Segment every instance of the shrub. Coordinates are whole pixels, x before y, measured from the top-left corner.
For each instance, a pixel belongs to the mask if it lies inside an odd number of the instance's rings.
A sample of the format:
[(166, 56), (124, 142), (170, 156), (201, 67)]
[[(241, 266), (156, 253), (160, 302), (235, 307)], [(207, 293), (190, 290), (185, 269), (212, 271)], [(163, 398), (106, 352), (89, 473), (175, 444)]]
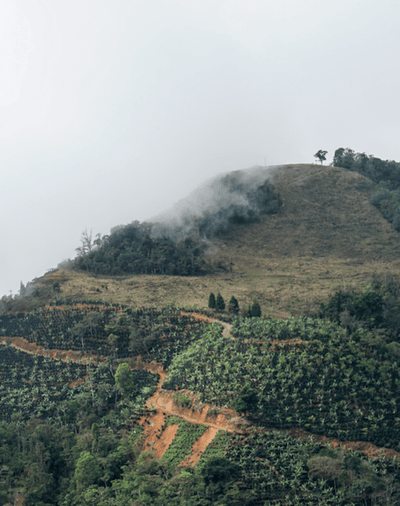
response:
[(173, 396), (173, 400), (178, 406), (190, 408), (192, 406), (192, 402), (191, 398), (187, 395), (181, 392), (179, 393), (175, 393)]

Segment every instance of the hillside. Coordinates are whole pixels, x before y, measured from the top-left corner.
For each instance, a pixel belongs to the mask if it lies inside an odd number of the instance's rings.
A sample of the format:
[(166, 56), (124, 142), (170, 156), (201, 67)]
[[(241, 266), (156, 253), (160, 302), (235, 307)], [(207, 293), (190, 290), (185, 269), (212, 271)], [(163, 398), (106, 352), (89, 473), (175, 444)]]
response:
[[(0, 505), (36, 506), (221, 505), (348, 506), (400, 504), (400, 374), (397, 366), (400, 355), (400, 292), (399, 235), (370, 203), (372, 184), (362, 175), (339, 168), (310, 165), (290, 165), (272, 169), (256, 168), (257, 182), (270, 178), (266, 193), (280, 203), (273, 212), (260, 215), (241, 196), (255, 194), (240, 185), (250, 179), (243, 173), (226, 180), (240, 188), (230, 226), (207, 238), (206, 274), (199, 276), (144, 275), (108, 276), (72, 270), (55, 270), (35, 281), (31, 295), (6, 302), (0, 315)], [(209, 292), (221, 292), (227, 301), (234, 294), (243, 309), (256, 298), (266, 318), (238, 316), (206, 309)], [(216, 209), (219, 224), (230, 204), (225, 197), (223, 206)], [(204, 223), (213, 228), (212, 215), (203, 210)]]
[(275, 170), (272, 180), (284, 203), (278, 213), (262, 217), (261, 222), (230, 226), (232, 230), (219, 238), (214, 236), (207, 258), (209, 274), (201, 276), (151, 276), (145, 275), (110, 277), (63, 271), (51, 274), (49, 281), (56, 278), (62, 283), (62, 295), (118, 302), (136, 306), (194, 305), (198, 307), (207, 306), (209, 292), (221, 292), (226, 299), (234, 294), (244, 308), (256, 297), (264, 313), (276, 317), (286, 317), (292, 314), (298, 314), (309, 308), (314, 300), (322, 300), (335, 290), (345, 285), (361, 286), (375, 272), (400, 273), (400, 236), (369, 201), (373, 186), (369, 180), (357, 173), (338, 168), (313, 165), (287, 165)]

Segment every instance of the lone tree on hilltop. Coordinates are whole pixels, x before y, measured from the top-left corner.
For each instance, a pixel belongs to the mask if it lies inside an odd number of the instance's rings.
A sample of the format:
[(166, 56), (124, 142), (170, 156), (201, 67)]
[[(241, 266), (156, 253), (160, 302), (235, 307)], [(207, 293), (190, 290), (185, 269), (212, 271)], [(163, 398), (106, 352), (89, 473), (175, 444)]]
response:
[(216, 309), (220, 311), (223, 311), (225, 308), (225, 303), (223, 298), (220, 293), (217, 294), (216, 303)]
[(214, 293), (211, 292), (209, 296), (208, 303), (208, 307), (212, 309), (215, 309), (216, 305), (216, 301)]
[(326, 156), (327, 152), (326, 150), (319, 150), (315, 155), (314, 153), (314, 157), (318, 159), (321, 163), (322, 165), (324, 160), (325, 161), (326, 160)]

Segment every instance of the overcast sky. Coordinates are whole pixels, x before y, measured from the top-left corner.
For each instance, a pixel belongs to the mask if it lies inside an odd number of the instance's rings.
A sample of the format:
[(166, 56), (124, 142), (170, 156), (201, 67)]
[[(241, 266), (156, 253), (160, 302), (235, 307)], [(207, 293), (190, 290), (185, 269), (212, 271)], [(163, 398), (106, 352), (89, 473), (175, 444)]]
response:
[(0, 213), (0, 295), (18, 292), (20, 281), (26, 283), (67, 258), (72, 258), (84, 228), (105, 234), (115, 225), (146, 219), (165, 210), (200, 184), (219, 173), (265, 164), (314, 163), (313, 154), (320, 149), (328, 150), (328, 162), (338, 147), (347, 147), (383, 158), (400, 161), (400, 30), (400, 1), (393, 0), (0, 0)]

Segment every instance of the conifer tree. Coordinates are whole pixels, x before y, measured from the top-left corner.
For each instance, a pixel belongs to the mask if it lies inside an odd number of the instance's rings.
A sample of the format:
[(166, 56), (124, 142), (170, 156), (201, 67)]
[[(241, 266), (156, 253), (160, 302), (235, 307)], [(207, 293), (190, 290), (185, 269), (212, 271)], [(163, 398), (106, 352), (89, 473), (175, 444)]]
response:
[(255, 300), (254, 300), (252, 305), (249, 309), (249, 316), (256, 317), (260, 317), (261, 315), (261, 309), (257, 301)]
[(219, 292), (218, 292), (216, 300), (216, 306), (215, 306), (217, 310), (221, 311), (225, 309), (225, 303), (223, 298)]
[(216, 305), (216, 301), (214, 293), (211, 292), (209, 296), (208, 303), (208, 307), (212, 309), (215, 309)]
[(239, 305), (237, 300), (233, 295), (229, 301), (228, 310), (230, 313), (236, 313), (236, 315), (239, 311)]

